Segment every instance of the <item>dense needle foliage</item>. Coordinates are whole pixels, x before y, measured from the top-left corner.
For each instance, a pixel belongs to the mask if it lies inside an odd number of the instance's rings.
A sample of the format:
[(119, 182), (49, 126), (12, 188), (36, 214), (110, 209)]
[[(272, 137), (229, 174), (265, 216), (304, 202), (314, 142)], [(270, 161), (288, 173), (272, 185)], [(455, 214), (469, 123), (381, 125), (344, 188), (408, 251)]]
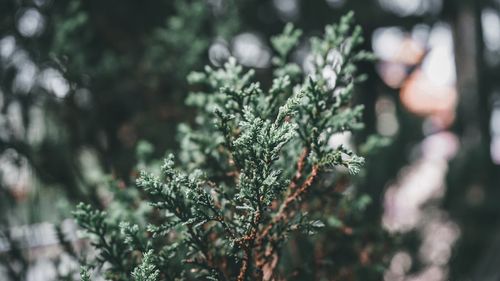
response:
[[(353, 25), (353, 14), (347, 14), (337, 24), (326, 26), (323, 38), (313, 38), (310, 42), (311, 50), (305, 70), (290, 61), (290, 54), (300, 41), (301, 31), (288, 24), (281, 34), (270, 39), (275, 52), (272, 86), (266, 87), (255, 81), (254, 70), (244, 68), (232, 57), (220, 68), (206, 67), (204, 71), (191, 73), (188, 78), (193, 90), (187, 98), (187, 104), (198, 109), (193, 125), (184, 124), (179, 127), (180, 153), (168, 155), (161, 165), (140, 163), (141, 171), (136, 183), (139, 188), (115, 189), (115, 197), (107, 212), (95, 210), (90, 205), (80, 204), (74, 214), (79, 224), (88, 234), (98, 253), (97, 258), (89, 266), (104, 266), (105, 275), (108, 280), (305, 280), (320, 279), (365, 280), (380, 278), (383, 242), (378, 242), (374, 248), (366, 241), (381, 238), (377, 229), (374, 234), (362, 226), (362, 213), (370, 199), (356, 191), (345, 178), (349, 174), (358, 174), (365, 160), (346, 145), (333, 146), (328, 142), (332, 136), (361, 129), (362, 106), (354, 106), (351, 102), (355, 84), (363, 80), (356, 67), (356, 63), (372, 58), (371, 54), (357, 50), (362, 42), (361, 28)], [(83, 269), (82, 280), (90, 280), (89, 270)], [(341, 261), (334, 255), (344, 255)]]

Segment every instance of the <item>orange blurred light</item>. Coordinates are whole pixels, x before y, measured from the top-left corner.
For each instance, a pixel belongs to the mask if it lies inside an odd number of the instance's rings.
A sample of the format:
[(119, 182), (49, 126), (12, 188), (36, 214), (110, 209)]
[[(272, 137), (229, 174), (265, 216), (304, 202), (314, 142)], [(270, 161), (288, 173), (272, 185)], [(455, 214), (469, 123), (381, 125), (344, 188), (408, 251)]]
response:
[(421, 69), (417, 69), (404, 83), (400, 91), (400, 98), (403, 105), (410, 111), (421, 116), (432, 117), (438, 123), (444, 127), (448, 127), (454, 119), (454, 112), (457, 99), (457, 93), (455, 87), (448, 85), (437, 85), (423, 73)]

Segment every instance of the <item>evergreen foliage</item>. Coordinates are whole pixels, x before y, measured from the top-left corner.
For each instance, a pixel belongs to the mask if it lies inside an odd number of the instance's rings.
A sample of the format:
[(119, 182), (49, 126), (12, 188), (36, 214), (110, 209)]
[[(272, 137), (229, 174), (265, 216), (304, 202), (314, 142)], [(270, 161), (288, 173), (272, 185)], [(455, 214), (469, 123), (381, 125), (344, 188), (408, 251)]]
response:
[[(336, 24), (327, 26), (323, 37), (311, 39), (310, 67), (304, 71), (290, 59), (291, 52), (299, 43), (301, 31), (288, 24), (282, 34), (271, 38), (275, 53), (272, 85), (268, 88), (255, 81), (254, 69), (246, 70), (232, 57), (220, 68), (206, 67), (204, 71), (191, 73), (188, 78), (193, 90), (186, 100), (187, 104), (198, 109), (193, 125), (183, 124), (179, 127), (180, 151), (177, 158), (170, 154), (161, 165), (152, 165), (140, 174), (136, 182), (141, 191), (116, 190), (115, 201), (121, 201), (106, 212), (94, 210), (88, 205), (80, 204), (74, 214), (79, 225), (89, 234), (99, 254), (91, 266), (104, 266), (108, 280), (293, 280), (326, 277), (342, 278), (347, 270), (352, 278), (364, 264), (372, 271), (380, 273), (378, 266), (382, 259), (375, 254), (379, 249), (373, 249), (367, 254), (358, 237), (348, 240), (353, 245), (344, 245), (351, 256), (373, 255), (374, 263), (362, 259), (343, 257), (347, 265), (341, 263), (329, 264), (328, 256), (333, 248), (327, 244), (343, 243), (342, 239), (330, 240), (337, 236), (371, 235), (361, 227), (354, 232), (346, 225), (362, 221), (362, 213), (371, 199), (354, 191), (346, 194), (346, 174), (358, 174), (365, 160), (346, 146), (332, 147), (327, 143), (332, 135), (362, 129), (362, 106), (354, 106), (351, 101), (355, 84), (363, 80), (355, 64), (372, 57), (369, 53), (357, 50), (363, 41), (360, 26), (353, 26), (353, 14), (349, 13)], [(287, 266), (294, 254), (289, 243), (326, 243), (307, 264), (315, 268), (315, 273)], [(364, 280), (381, 277), (376, 274)], [(82, 274), (83, 281), (89, 276)], [(335, 199), (335, 208), (330, 199)]]

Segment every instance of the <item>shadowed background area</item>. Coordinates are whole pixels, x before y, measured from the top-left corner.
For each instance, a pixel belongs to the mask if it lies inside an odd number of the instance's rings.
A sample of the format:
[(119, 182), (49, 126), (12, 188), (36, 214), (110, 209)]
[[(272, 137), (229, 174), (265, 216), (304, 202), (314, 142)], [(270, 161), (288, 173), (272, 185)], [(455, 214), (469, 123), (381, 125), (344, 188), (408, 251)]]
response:
[(176, 128), (178, 123), (193, 121), (193, 111), (183, 103), (188, 89), (185, 76), (192, 70), (199, 70), (206, 64), (218, 67), (232, 55), (244, 66), (257, 68), (257, 77), (266, 84), (271, 84), (271, 48), (267, 38), (280, 32), (287, 21), (304, 30), (304, 39), (291, 56), (305, 70), (310, 64), (308, 37), (320, 34), (324, 25), (336, 22), (341, 15), (352, 9), (364, 31), (365, 47), (377, 55), (377, 61), (359, 66), (368, 78), (356, 92), (356, 102), (365, 105), (365, 129), (361, 135), (338, 135), (329, 140), (332, 145), (359, 141), (374, 133), (388, 137), (392, 143), (367, 160), (363, 181), (358, 183), (373, 199), (369, 214), (371, 220), (399, 239), (400, 248), (388, 262), (383, 274), (385, 280), (499, 280), (500, 242), (498, 238), (500, 227), (500, 1), (496, 0), (232, 0), (154, 1), (111, 0), (107, 1), (4, 0), (0, 2), (0, 280), (55, 280), (65, 268), (74, 266), (61, 255), (61, 246), (53, 226), (57, 225), (72, 240), (77, 240), (70, 212), (75, 204), (82, 200), (102, 206), (106, 193), (104, 178), (120, 179), (125, 186), (133, 181), (137, 159), (142, 157), (159, 158), (177, 147)]

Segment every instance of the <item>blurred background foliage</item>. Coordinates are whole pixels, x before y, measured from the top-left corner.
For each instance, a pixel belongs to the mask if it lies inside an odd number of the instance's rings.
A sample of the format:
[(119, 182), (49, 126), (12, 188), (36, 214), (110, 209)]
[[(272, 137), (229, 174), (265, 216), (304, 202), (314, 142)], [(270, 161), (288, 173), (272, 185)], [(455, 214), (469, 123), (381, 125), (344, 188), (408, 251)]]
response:
[[(356, 185), (372, 197), (367, 214), (374, 225), (379, 224), (400, 240), (401, 247), (389, 262), (383, 277), (388, 280), (498, 280), (500, 272), (496, 264), (500, 259), (499, 223), (500, 207), (500, 78), (500, 1), (494, 0), (281, 0), (106, 1), (2, 0), (0, 6), (0, 258), (5, 263), (0, 275), (36, 280), (36, 268), (46, 269), (40, 261), (54, 242), (23, 241), (19, 238), (50, 223), (58, 224), (68, 217), (73, 205), (82, 200), (102, 206), (107, 174), (127, 186), (136, 173), (137, 153), (156, 159), (177, 147), (175, 129), (178, 122), (191, 120), (193, 111), (182, 103), (188, 90), (185, 76), (192, 70), (199, 70), (206, 64), (217, 66), (233, 55), (244, 65), (257, 68), (258, 79), (270, 82), (270, 50), (268, 38), (280, 32), (288, 21), (304, 30), (305, 38), (319, 34), (324, 25), (334, 22), (347, 11), (353, 10), (366, 38), (365, 47), (377, 54), (378, 62), (360, 66), (369, 79), (358, 89), (357, 102), (366, 105), (363, 135), (343, 135), (329, 141), (336, 143), (351, 141), (362, 143), (370, 133), (378, 133), (391, 139), (391, 144), (370, 156), (363, 177)], [(307, 68), (308, 43), (306, 39), (292, 56), (296, 62)]]

